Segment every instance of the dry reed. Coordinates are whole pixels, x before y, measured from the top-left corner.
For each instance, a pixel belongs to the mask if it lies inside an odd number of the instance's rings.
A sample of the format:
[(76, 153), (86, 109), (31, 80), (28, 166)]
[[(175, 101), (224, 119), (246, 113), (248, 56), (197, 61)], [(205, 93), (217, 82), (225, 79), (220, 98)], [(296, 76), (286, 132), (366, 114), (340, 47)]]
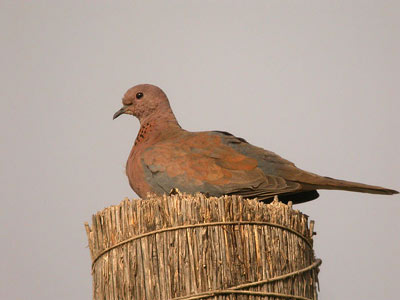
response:
[(178, 194), (164, 197), (151, 196), (145, 200), (124, 200), (118, 205), (107, 208), (93, 216), (91, 228), (86, 222), (86, 227), (92, 260), (93, 288), (93, 298), (97, 300), (128, 299), (144, 300), (163, 299), (276, 299), (317, 299), (316, 289), (319, 260), (315, 260), (312, 244), (313, 222), (309, 226), (307, 216), (276, 200), (270, 204), (264, 204), (254, 200), (249, 200), (234, 196), (214, 197), (208, 198), (201, 194), (195, 195)]

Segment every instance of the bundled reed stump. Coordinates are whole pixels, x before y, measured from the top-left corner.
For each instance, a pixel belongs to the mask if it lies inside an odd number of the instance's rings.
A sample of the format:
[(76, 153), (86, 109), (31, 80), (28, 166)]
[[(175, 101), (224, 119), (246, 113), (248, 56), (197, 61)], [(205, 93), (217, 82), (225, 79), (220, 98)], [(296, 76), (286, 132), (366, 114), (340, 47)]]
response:
[(254, 200), (248, 200), (233, 196), (226, 196), (218, 198), (208, 198), (200, 194), (195, 196), (178, 194), (173, 196), (155, 197), (144, 200), (125, 200), (118, 205), (107, 208), (93, 216), (91, 228), (86, 222), (86, 227), (92, 261), (93, 287), (93, 298), (97, 300), (126, 299), (144, 300), (225, 299), (317, 299), (316, 289), (319, 260), (315, 260), (312, 244), (313, 222), (309, 225), (307, 216), (276, 200), (270, 204), (264, 204)]

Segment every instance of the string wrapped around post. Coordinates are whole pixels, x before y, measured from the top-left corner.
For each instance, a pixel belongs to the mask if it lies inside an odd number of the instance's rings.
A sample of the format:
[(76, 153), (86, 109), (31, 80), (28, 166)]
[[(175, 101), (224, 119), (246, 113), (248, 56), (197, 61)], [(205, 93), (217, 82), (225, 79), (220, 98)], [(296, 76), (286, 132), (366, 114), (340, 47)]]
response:
[(320, 260), (315, 259), (312, 246), (313, 222), (310, 227), (306, 216), (275, 199), (271, 204), (267, 204), (234, 196), (226, 196), (218, 198), (208, 198), (201, 194), (195, 195), (178, 194), (164, 197), (149, 196), (147, 200), (124, 200), (121, 204), (107, 208), (93, 216), (91, 227), (86, 223), (90, 251), (92, 259), (93, 299), (155, 299), (176, 300), (199, 299), (232, 299), (232, 294), (241, 299), (300, 299), (309, 300), (316, 299), (317, 277)]

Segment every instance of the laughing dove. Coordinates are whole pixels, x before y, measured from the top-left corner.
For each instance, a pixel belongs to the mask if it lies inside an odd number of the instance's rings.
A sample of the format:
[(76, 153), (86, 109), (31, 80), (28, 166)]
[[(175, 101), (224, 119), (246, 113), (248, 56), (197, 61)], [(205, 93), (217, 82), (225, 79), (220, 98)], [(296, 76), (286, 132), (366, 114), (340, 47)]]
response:
[(153, 85), (143, 84), (132, 87), (126, 92), (123, 98), (123, 107), (114, 114), (114, 119), (123, 114), (129, 114), (138, 118), (141, 126), (126, 165), (126, 172), (131, 187), (141, 198), (145, 198), (149, 192), (161, 195), (169, 192), (175, 188), (183, 192), (193, 194), (199, 192), (210, 196), (233, 195), (240, 195), (247, 198), (256, 198), (262, 201), (270, 201), (277, 194), (282, 202), (292, 201), (294, 204), (309, 201), (318, 197), (317, 189), (328, 189), (390, 195), (399, 192), (381, 187), (352, 182), (325, 177), (299, 169), (291, 162), (282, 158), (276, 154), (267, 150), (252, 145), (245, 140), (223, 131), (190, 132), (181, 128), (171, 108), (166, 94), (159, 88)]

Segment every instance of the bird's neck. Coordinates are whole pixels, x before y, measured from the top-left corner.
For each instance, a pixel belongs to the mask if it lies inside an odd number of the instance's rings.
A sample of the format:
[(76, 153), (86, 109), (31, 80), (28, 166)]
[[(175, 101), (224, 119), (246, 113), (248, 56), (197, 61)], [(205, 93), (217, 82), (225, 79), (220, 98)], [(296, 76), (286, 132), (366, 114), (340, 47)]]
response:
[(135, 146), (149, 142), (155, 142), (167, 138), (177, 132), (183, 130), (178, 123), (172, 111), (166, 111), (161, 114), (154, 114), (140, 120), (140, 129), (135, 141)]

